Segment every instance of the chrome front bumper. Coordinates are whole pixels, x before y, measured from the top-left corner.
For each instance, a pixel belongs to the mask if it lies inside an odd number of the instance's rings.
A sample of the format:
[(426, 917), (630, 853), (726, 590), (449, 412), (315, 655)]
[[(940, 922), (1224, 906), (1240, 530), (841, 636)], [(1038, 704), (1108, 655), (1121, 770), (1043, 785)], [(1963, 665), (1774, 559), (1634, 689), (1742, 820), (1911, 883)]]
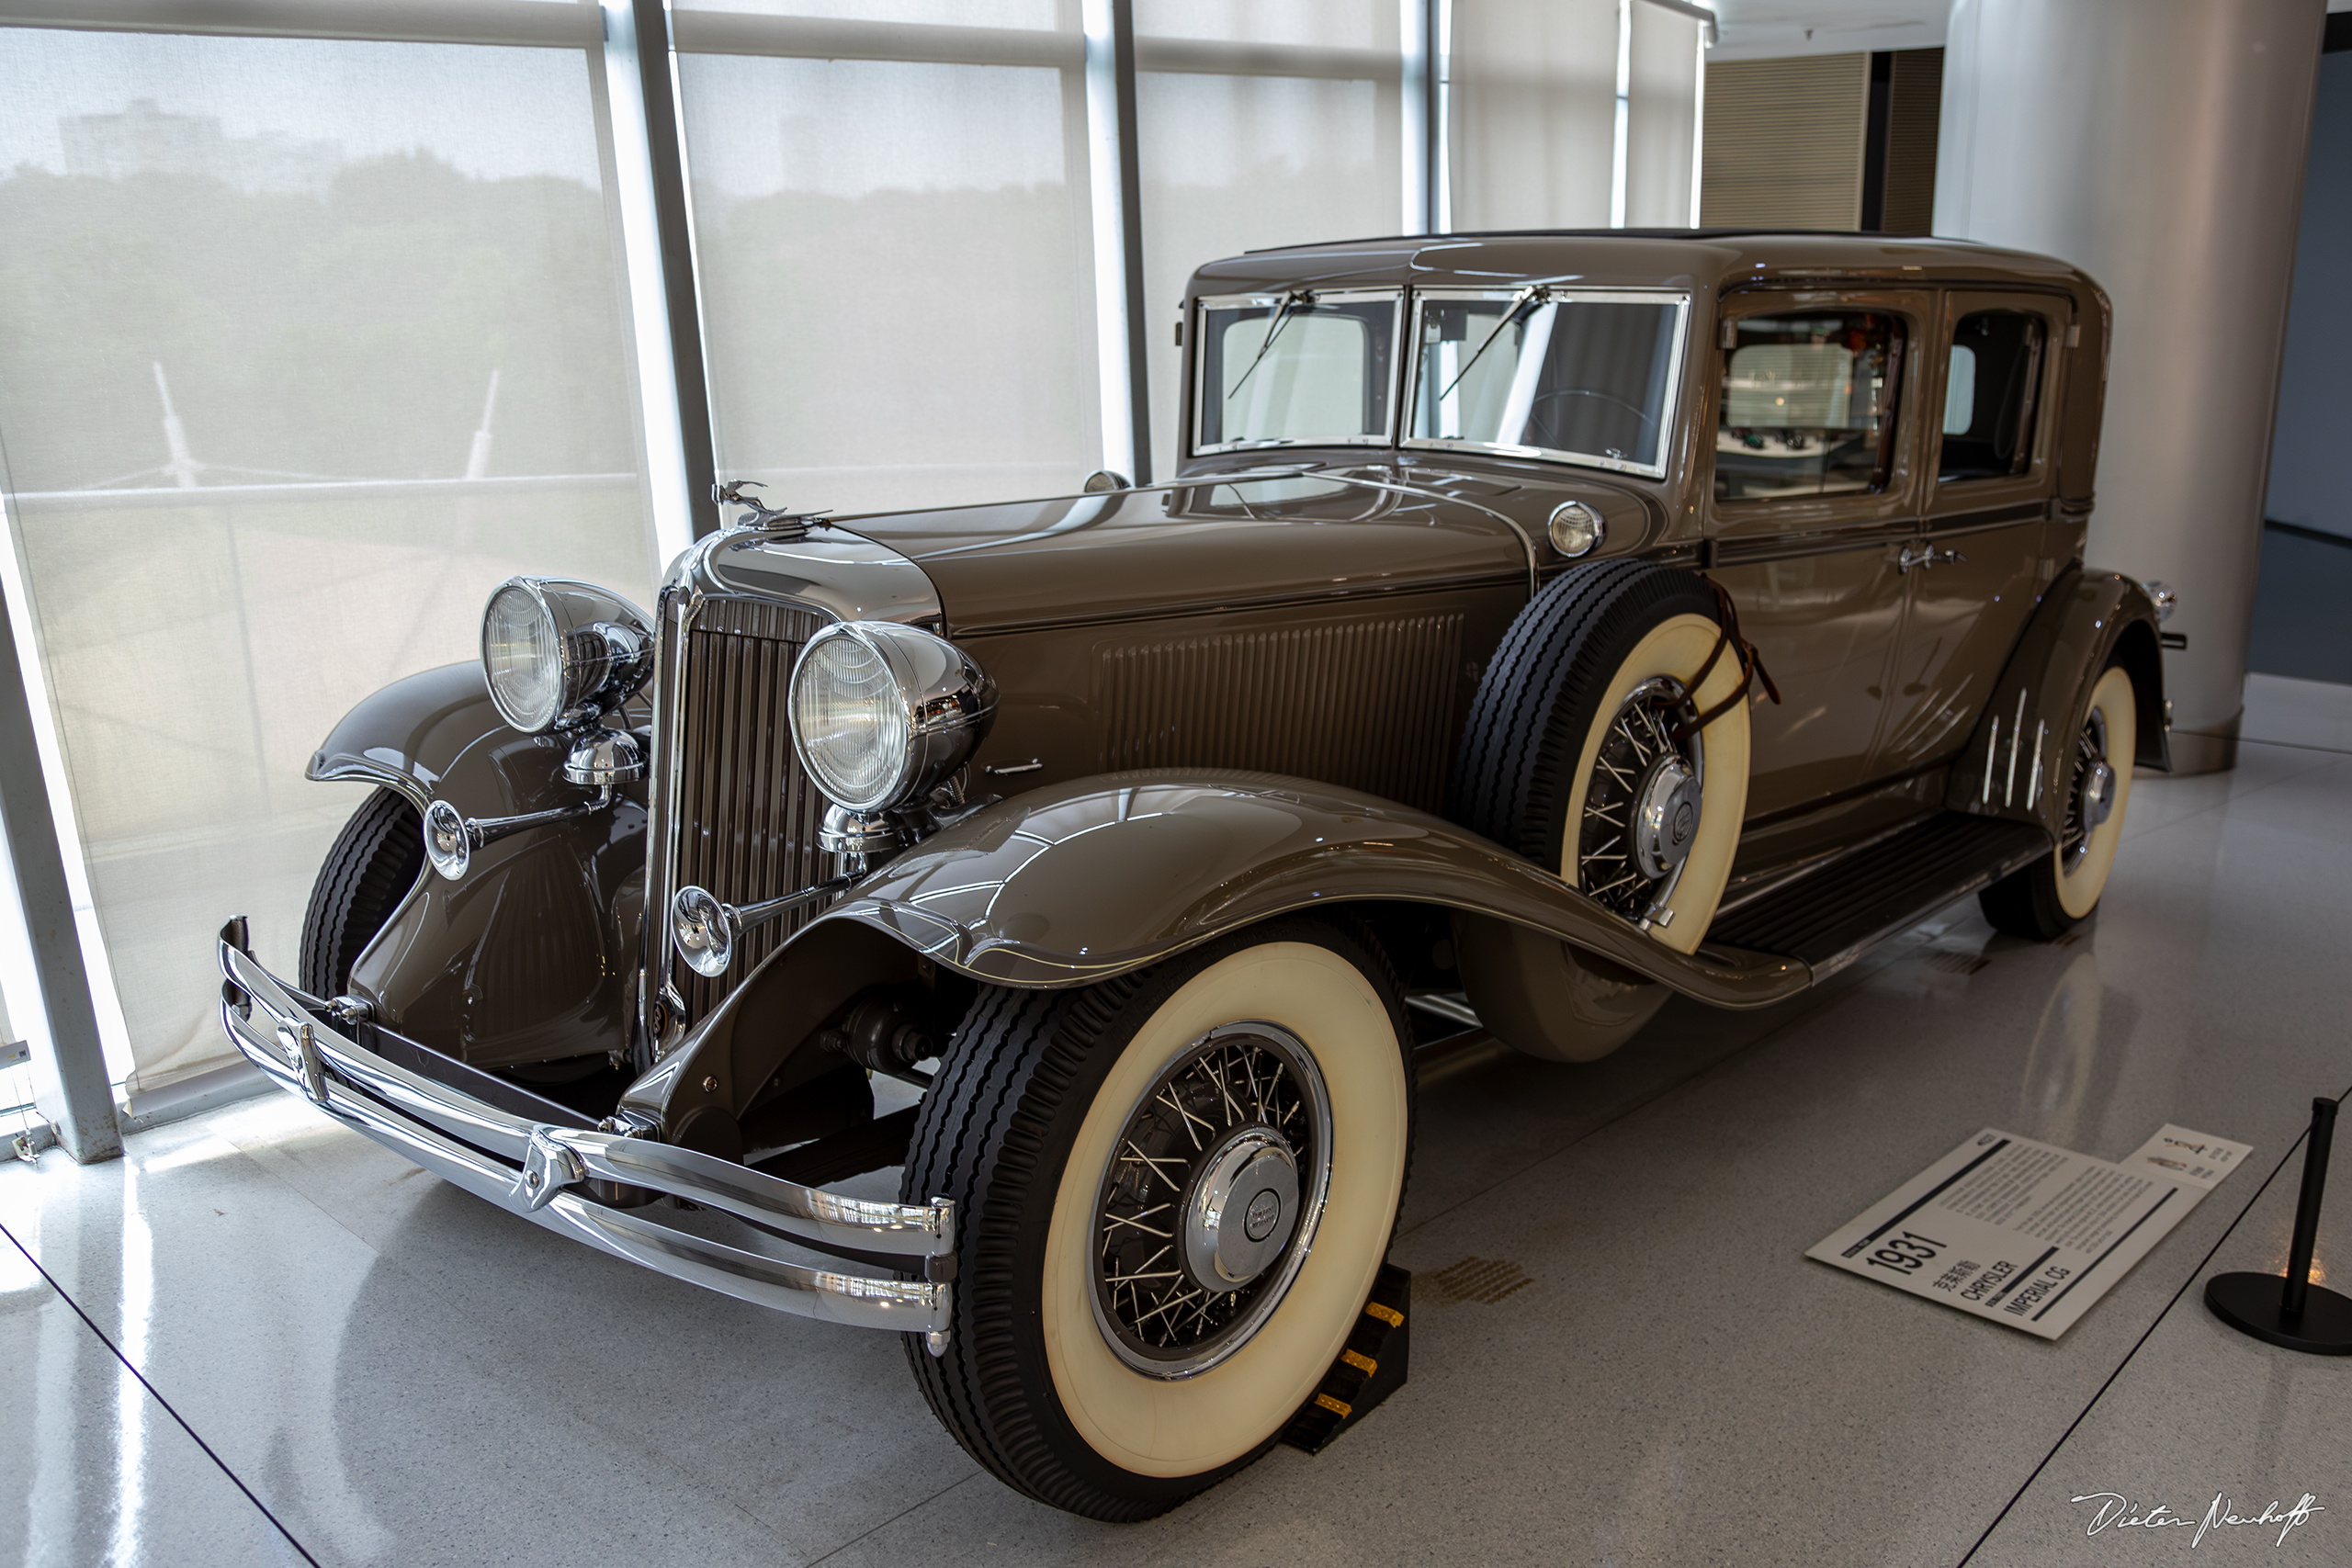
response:
[(600, 1205), (577, 1189), (591, 1180), (654, 1190), (826, 1247), (905, 1257), (924, 1272), (954, 1255), (954, 1204), (943, 1199), (922, 1207), (880, 1203), (800, 1186), (703, 1153), (628, 1135), (534, 1123), (368, 1053), (295, 996), (224, 933), (218, 954), (225, 987), (220, 1018), (230, 1042), (279, 1085), (446, 1180), (543, 1226), (655, 1271), (765, 1307), (853, 1325), (925, 1334), (934, 1354), (944, 1351), (953, 1288), (947, 1281), (867, 1277), (807, 1267), (726, 1245), (655, 1220), (648, 1212)]

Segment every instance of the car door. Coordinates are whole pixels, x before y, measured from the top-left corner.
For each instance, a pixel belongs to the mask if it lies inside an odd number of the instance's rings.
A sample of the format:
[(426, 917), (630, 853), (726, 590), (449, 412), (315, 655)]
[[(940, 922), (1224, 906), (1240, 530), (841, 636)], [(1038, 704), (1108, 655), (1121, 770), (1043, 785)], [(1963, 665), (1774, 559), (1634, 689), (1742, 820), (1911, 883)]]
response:
[(2053, 570), (2048, 524), (2061, 367), (2072, 307), (2064, 296), (1953, 290), (1944, 299), (1924, 406), (1938, 416), (1928, 421), (1928, 498), (1921, 537), (1898, 562), (1907, 600), (1891, 709), (1875, 771), (1887, 773), (1930, 768), (1962, 750)]
[(1723, 301), (1710, 400), (1715, 437), (1706, 534), (1710, 575), (1728, 590), (1783, 699), (1752, 705), (1748, 824), (1791, 819), (1868, 782), (1889, 698), (1890, 673), (1900, 637), (1905, 582), (1896, 567), (1902, 545), (1916, 532), (1919, 348), (1934, 321), (1932, 296), (1923, 291), (1753, 291), (1735, 292)]

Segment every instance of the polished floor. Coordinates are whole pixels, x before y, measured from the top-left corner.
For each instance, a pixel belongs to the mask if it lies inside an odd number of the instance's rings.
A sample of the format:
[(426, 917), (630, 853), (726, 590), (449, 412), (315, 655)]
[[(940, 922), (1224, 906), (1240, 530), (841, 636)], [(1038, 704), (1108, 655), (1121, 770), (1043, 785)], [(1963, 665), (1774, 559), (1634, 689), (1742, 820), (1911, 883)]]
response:
[[(2352, 1088), (2352, 688), (2256, 677), (2239, 768), (2221, 776), (2139, 780), (2106, 907), (2074, 940), (2044, 948), (1996, 936), (1969, 901), (1947, 909), (1825, 988), (1768, 1014), (1731, 1017), (1678, 1006), (1615, 1058), (1567, 1067), (1488, 1052), (1445, 1061), (1424, 1080), (1422, 1145), (1396, 1257), (1417, 1274), (1412, 1382), (1319, 1458), (1284, 1450), (1161, 1521), (1118, 1529), (1033, 1506), (977, 1471), (934, 1425), (884, 1337), (776, 1316), (607, 1260), (492, 1210), (276, 1094), (134, 1136), (123, 1162), (79, 1169), (56, 1153), (1, 1171), (0, 1334), (0, 1562), (87, 1563), (554, 1564), (1170, 1563), (2052, 1564), (2204, 1561), (2352, 1562), (2352, 1359), (2305, 1359), (2239, 1337), (2211, 1319), (2196, 1287), (2217, 1269), (2281, 1267), (2310, 1100)], [(2063, 1339), (2048, 1344), (1804, 1260), (1804, 1249), (1983, 1124), (2118, 1158), (2167, 1121), (2254, 1144), (2256, 1152)], [(2279, 1545), (2276, 1528), (2087, 1530), (2100, 1494), (2199, 1517), (2220, 1493), (2245, 1517), (2311, 1495), (2320, 1510)], [(2351, 1280), (2352, 1160), (2343, 1157), (2320, 1258)]]

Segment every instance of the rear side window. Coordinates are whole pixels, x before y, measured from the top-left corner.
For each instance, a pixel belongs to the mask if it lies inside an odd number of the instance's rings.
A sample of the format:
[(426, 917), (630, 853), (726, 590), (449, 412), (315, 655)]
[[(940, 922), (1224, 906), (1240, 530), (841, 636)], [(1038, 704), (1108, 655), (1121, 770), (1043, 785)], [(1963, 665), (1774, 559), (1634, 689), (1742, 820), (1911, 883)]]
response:
[(1997, 310), (1970, 313), (1957, 324), (1951, 351), (1943, 416), (1939, 482), (2019, 474), (2030, 465), (2046, 326), (2040, 316), (2024, 311)]
[(1902, 319), (1881, 312), (1833, 311), (1740, 318), (1724, 357), (1715, 459), (1715, 495), (1723, 501), (1872, 491), (1885, 485), (1894, 448), (1895, 403), (1905, 341)]

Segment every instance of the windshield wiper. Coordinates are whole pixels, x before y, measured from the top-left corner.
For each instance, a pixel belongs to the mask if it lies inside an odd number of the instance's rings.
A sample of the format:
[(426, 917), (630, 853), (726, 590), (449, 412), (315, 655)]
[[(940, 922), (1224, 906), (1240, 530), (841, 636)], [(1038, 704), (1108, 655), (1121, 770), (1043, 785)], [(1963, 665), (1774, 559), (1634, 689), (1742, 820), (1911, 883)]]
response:
[(1273, 319), (1259, 351), (1242, 375), (1225, 394), (1225, 400), (1230, 402), (1266, 356), (1295, 311), (1313, 307), (1314, 296), (1309, 290), (1296, 290), (1285, 296), (1283, 303)]
[(1534, 285), (1522, 289), (1515, 297), (1510, 309), (1440, 394), (1441, 399), (1451, 394), (1492, 344), (1519, 317), (1529, 305), (1544, 300), (1550, 292), (1545, 286)]

